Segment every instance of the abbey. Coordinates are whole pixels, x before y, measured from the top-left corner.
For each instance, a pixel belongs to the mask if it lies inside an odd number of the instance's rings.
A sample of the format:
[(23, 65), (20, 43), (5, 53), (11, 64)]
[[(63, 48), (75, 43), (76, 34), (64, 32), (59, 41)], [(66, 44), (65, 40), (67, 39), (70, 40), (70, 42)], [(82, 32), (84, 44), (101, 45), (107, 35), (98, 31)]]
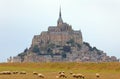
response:
[(81, 44), (83, 43), (82, 36), (82, 34), (80, 30), (76, 31), (75, 31), (71, 28), (73, 27), (68, 24), (63, 22), (61, 14), (61, 10), (60, 9), (59, 16), (57, 23), (57, 26), (52, 26), (48, 27), (48, 31), (44, 32), (43, 32), (39, 35), (35, 35), (32, 42), (32, 47), (36, 45), (41, 46), (45, 46), (49, 43), (54, 43), (52, 44), (60, 45), (64, 46), (68, 40), (69, 41), (71, 39), (75, 41), (76, 43)]
[(69, 62), (102, 62), (114, 62), (118, 61), (116, 57), (114, 56), (107, 56), (107, 54), (100, 50), (95, 47), (91, 47), (89, 43), (83, 41), (82, 34), (80, 30), (73, 30), (71, 25), (67, 24), (68, 23), (63, 22), (61, 12), (61, 8), (59, 12), (59, 17), (57, 21), (57, 25), (55, 26), (50, 26), (48, 27), (48, 31), (44, 31), (39, 35), (35, 35), (32, 40), (32, 43), (30, 47), (25, 49), (23, 52), (14, 57), (10, 57), (8, 60), (8, 62), (62, 62), (60, 61)]

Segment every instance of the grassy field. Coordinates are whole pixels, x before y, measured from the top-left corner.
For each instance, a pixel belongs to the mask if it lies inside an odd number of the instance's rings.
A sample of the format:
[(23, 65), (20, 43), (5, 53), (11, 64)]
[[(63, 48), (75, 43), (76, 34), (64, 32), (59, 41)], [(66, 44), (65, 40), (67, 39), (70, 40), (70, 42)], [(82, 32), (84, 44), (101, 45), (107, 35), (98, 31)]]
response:
[[(59, 71), (65, 71), (65, 73), (68, 77), (65, 79), (76, 79), (74, 78), (70, 75), (70, 72), (76, 73), (80, 73), (85, 75), (85, 79), (96, 79), (95, 73), (99, 73), (100, 74), (100, 78), (98, 79), (120, 79), (120, 63), (110, 62), (112, 63), (74, 63), (76, 62), (72, 63), (60, 62), (62, 63), (0, 63), (0, 72), (5, 71), (25, 71), (28, 73), (26, 74), (18, 74), (4, 75), (0, 75), (0, 79), (40, 79), (37, 75), (33, 75), (34, 70), (36, 72), (37, 72), (41, 73), (45, 75), (45, 78), (43, 79), (57, 79), (56, 76), (57, 76)], [(59, 78), (62, 79), (64, 78)]]

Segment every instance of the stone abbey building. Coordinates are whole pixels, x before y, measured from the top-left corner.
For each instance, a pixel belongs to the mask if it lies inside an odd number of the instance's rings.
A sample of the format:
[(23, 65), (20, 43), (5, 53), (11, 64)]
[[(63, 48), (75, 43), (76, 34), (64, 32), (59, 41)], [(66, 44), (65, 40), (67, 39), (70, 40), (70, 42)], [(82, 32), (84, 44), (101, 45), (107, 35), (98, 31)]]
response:
[(23, 52), (14, 57), (10, 57), (8, 60), (8, 62), (63, 62), (61, 61), (68, 62), (111, 62), (118, 61), (116, 57), (114, 56), (107, 56), (107, 54), (100, 50), (99, 50), (95, 47), (91, 47), (89, 44), (89, 43), (83, 41), (81, 30), (73, 30), (71, 25), (67, 24), (68, 23), (63, 22), (61, 13), (61, 9), (60, 8), (59, 17), (57, 21), (57, 26), (50, 26), (48, 27), (48, 31), (44, 31), (39, 35), (35, 35), (33, 38), (32, 43), (30, 47), (31, 48), (26, 48)]
[(64, 46), (65, 45), (67, 41), (71, 39), (75, 41), (76, 43), (81, 44), (83, 43), (82, 34), (80, 30), (76, 31), (75, 31), (71, 28), (73, 27), (68, 24), (63, 22), (61, 15), (61, 11), (60, 9), (59, 17), (57, 22), (57, 26), (52, 26), (48, 27), (48, 31), (42, 32), (41, 35), (35, 35), (32, 42), (32, 47), (36, 45), (41, 46), (45, 46), (49, 43), (52, 43), (56, 45), (60, 45)]

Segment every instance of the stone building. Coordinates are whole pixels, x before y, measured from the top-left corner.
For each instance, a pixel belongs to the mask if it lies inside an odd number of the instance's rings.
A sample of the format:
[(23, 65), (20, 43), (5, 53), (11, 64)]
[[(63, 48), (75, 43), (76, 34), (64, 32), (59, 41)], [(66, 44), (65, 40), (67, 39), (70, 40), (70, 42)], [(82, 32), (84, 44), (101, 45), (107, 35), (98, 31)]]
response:
[(68, 24), (63, 22), (61, 14), (61, 10), (60, 9), (59, 16), (57, 23), (57, 26), (50, 26), (48, 27), (48, 31), (45, 31), (43, 32), (39, 35), (35, 35), (32, 41), (32, 46), (31, 47), (35, 46), (36, 45), (41, 46), (45, 46), (49, 43), (53, 43), (57, 45), (65, 45), (68, 40), (73, 39), (76, 43), (81, 44), (83, 43), (82, 34), (80, 30), (75, 30), (75, 31), (71, 28), (73, 27)]

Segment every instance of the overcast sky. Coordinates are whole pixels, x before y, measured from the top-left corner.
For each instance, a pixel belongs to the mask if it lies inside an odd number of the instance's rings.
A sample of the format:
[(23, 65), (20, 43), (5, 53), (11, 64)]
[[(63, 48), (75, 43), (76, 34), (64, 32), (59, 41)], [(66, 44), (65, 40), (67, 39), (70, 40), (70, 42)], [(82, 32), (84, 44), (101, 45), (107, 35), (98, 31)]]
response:
[(21, 52), (26, 48), (29, 48), (31, 44), (33, 36), (35, 35), (39, 35), (42, 31), (47, 31), (48, 26), (53, 26), (57, 24), (58, 15), (59, 11), (59, 7), (61, 4), (63, 22), (64, 21), (71, 25), (74, 30), (80, 30), (82, 31), (83, 39), (84, 41), (89, 42), (92, 47), (94, 46), (101, 50), (102, 50), (107, 53), (107, 55), (111, 56), (115, 56), (119, 58), (120, 58), (120, 0), (60, 0), (11, 0), (0, 0), (0, 62), (4, 62), (7, 58), (11, 56), (15, 56)]

